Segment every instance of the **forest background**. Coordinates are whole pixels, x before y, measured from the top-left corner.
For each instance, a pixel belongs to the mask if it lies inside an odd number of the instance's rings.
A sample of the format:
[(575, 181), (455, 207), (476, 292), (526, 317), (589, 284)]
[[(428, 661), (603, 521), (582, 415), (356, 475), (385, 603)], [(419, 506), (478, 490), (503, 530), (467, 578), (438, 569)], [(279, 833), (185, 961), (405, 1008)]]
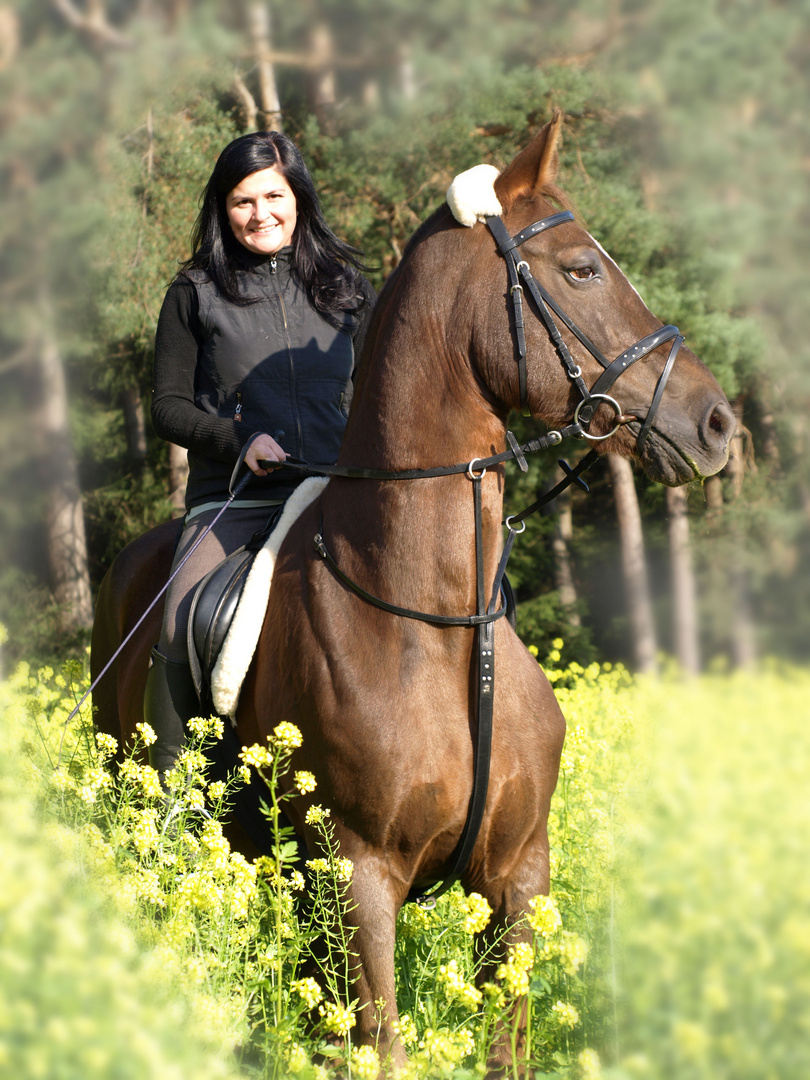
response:
[[(810, 473), (806, 457), (810, 370), (807, 320), (810, 24), (809, 0), (467, 0), (367, 0), (219, 3), (209, 0), (23, 0), (0, 8), (0, 160), (5, 212), (0, 223), (0, 620), (10, 628), (5, 660), (63, 657), (86, 643), (94, 591), (114, 555), (128, 540), (176, 511), (182, 494), (182, 454), (155, 439), (147, 419), (154, 329), (163, 294), (187, 248), (199, 193), (220, 147), (246, 129), (281, 125), (303, 149), (333, 228), (363, 250), (378, 288), (417, 225), (441, 202), (452, 175), (482, 161), (505, 163), (558, 107), (566, 114), (561, 180), (587, 226), (619, 262), (657, 316), (678, 326), (719, 379), (741, 424), (729, 465), (720, 477), (679, 497), (630, 473), (631, 505), (619, 462), (596, 466), (588, 477), (591, 488), (532, 521), (510, 564), (524, 636), (542, 649), (561, 636), (567, 659), (623, 660), (639, 670), (653, 670), (659, 649), (675, 655), (686, 668), (752, 664), (765, 653), (803, 661), (810, 633)], [(552, 456), (509, 484), (508, 499), (521, 507), (560, 476)]]

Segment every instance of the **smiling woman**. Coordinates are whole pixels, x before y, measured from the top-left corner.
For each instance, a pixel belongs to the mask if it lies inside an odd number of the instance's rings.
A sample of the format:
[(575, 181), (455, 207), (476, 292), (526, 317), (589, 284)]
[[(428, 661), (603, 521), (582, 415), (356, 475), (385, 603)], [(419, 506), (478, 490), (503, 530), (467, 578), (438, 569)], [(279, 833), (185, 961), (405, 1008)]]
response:
[(145, 713), (158, 738), (151, 750), (152, 761), (162, 774), (171, 768), (184, 741), (184, 721), (199, 710), (185, 645), (189, 608), (198, 582), (224, 558), (264, 527), (300, 481), (264, 468), (260, 462), (281, 462), (289, 455), (326, 463), (335, 462), (351, 402), (355, 364), (372, 309), (373, 292), (359, 271), (359, 253), (333, 234), (324, 220), (310, 174), (296, 146), (279, 132), (258, 132), (237, 138), (222, 151), (206, 186), (192, 238), (192, 255), (166, 293), (156, 336), (152, 417), (157, 434), (188, 449), (190, 472), (186, 494), (187, 516), (174, 563), (177, 568), (228, 497), (230, 475), (240, 454), (260, 482), (234, 502), (224, 523), (219, 522), (171, 582), (158, 647), (154, 650), (146, 687)]
[(284, 175), (276, 167), (264, 169), (244, 178), (228, 195), (226, 201), (227, 216), (234, 236), (248, 250), (258, 254), (272, 255), (291, 243), (297, 222), (297, 206), (295, 196)]

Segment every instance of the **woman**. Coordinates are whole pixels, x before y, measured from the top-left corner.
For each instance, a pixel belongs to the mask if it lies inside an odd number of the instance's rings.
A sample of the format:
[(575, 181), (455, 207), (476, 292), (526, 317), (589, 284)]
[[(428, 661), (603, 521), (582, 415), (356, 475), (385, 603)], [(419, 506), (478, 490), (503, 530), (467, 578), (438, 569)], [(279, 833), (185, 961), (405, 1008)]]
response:
[(205, 574), (262, 528), (302, 478), (285, 471), (261, 468), (260, 462), (283, 461), (287, 455), (327, 464), (336, 461), (352, 395), (352, 377), (373, 306), (374, 292), (359, 271), (358, 252), (336, 237), (325, 223), (310, 174), (292, 140), (277, 132), (259, 132), (237, 138), (223, 150), (208, 181), (192, 236), (192, 254), (166, 293), (156, 333), (152, 417), (157, 435), (189, 449), (185, 525), (175, 557), (175, 567), (227, 499), (231, 471), (247, 443), (245, 462), (258, 479), (226, 512), (168, 588), (161, 637), (154, 651), (146, 686), (145, 717), (158, 735), (149, 759), (161, 775), (172, 767), (184, 742), (184, 721), (200, 710), (186, 657), (186, 625), (195, 587)]

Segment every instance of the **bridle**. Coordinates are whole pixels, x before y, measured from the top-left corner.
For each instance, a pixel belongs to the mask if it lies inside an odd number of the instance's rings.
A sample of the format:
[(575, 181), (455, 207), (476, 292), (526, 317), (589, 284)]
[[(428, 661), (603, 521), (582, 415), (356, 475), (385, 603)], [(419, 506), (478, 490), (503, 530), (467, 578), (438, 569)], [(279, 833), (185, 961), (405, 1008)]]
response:
[[(634, 363), (668, 341), (673, 341), (669, 356), (656, 386), (650, 406), (637, 438), (637, 449), (641, 452), (648, 436), (681, 345), (684, 339), (676, 326), (667, 325), (641, 339), (611, 362), (603, 354), (568, 316), (531, 272), (527, 262), (519, 258), (518, 248), (528, 240), (560, 224), (574, 221), (573, 212), (565, 210), (539, 220), (511, 237), (500, 217), (486, 217), (486, 222), (508, 267), (518, 363), (520, 403), (524, 415), (530, 415), (527, 396), (526, 346), (522, 299), (525, 287), (529, 293), (571, 381), (576, 385), (582, 398), (574, 413), (573, 422), (582, 426), (580, 437), (593, 441), (609, 438), (625, 423), (630, 422), (609, 392), (618, 378)], [(585, 385), (580, 367), (576, 365), (552, 315), (552, 311), (605, 370), (590, 389)], [(615, 427), (605, 435), (591, 435), (585, 428), (602, 402), (613, 407), (617, 418)]]

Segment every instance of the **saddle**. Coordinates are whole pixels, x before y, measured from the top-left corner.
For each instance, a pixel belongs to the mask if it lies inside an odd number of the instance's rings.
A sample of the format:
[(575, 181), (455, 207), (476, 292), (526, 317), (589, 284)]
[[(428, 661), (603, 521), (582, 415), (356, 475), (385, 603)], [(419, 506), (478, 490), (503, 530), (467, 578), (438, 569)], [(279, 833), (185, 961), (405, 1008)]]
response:
[(253, 534), (248, 543), (228, 556), (201, 580), (194, 592), (187, 629), (187, 647), (193, 680), (202, 705), (211, 705), (210, 685), (212, 672), (223, 646), (241, 598), (248, 575), (257, 555), (278, 523), (283, 509), (282, 505), (272, 509), (265, 527)]

